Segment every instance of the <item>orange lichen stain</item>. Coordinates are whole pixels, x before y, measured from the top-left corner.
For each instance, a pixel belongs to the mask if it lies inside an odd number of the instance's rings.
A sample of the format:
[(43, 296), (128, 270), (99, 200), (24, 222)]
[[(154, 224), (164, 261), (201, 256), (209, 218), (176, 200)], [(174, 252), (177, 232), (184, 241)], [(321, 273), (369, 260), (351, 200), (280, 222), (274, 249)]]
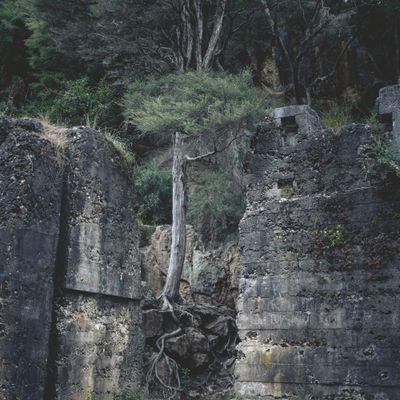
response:
[(272, 354), (270, 350), (271, 349), (266, 349), (268, 350), (263, 351), (262, 356), (262, 362), (266, 364), (270, 364), (272, 361)]

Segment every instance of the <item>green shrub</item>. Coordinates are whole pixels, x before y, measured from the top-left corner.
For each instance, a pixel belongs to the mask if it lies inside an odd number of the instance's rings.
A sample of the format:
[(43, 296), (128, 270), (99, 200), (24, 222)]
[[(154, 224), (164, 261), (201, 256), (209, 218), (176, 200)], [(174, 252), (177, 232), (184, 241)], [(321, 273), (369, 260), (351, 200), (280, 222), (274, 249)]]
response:
[(364, 163), (365, 168), (371, 177), (384, 179), (396, 177), (396, 178), (400, 178), (400, 148), (389, 141), (386, 141), (380, 138), (375, 138), (372, 143), (360, 146), (358, 152), (360, 157)]
[(171, 74), (160, 78), (137, 82), (131, 85), (125, 98), (125, 117), (145, 132), (173, 132), (177, 131), (188, 134), (201, 134), (205, 132), (260, 117), (264, 114), (266, 106), (266, 100), (263, 92), (251, 86), (251, 75), (247, 72), (237, 75), (210, 73), (189, 72), (182, 74)]
[(245, 208), (245, 201), (242, 189), (229, 173), (218, 171), (202, 176), (199, 180), (189, 199), (188, 216), (188, 220), (201, 235), (204, 241), (217, 241), (223, 239), (223, 236), (236, 230)]
[[(117, 102), (117, 90), (104, 81), (100, 81), (97, 86), (91, 86), (86, 77), (70, 81), (62, 81), (62, 75), (54, 75), (46, 76), (46, 81), (38, 83), (37, 88), (40, 95), (34, 99), (28, 110), (30, 113), (39, 114), (46, 114), (52, 122), (58, 123), (62, 122), (66, 125), (89, 125), (94, 128), (115, 125), (120, 114)], [(43, 90), (39, 89), (43, 86)]]
[(172, 213), (172, 176), (171, 169), (159, 166), (152, 162), (139, 166), (134, 173), (134, 184), (138, 198), (139, 207), (137, 208), (138, 215), (142, 223), (149, 225), (167, 224), (171, 223)]

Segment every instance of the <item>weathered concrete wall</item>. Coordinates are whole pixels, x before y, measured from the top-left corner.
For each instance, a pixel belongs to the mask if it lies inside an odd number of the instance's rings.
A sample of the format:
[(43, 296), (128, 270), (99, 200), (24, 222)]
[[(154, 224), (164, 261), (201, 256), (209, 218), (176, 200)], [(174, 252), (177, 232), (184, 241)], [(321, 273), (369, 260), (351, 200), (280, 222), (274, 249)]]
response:
[(360, 144), (370, 142), (376, 133), (364, 126), (354, 125), (335, 130), (322, 130), (314, 112), (306, 107), (298, 108), (287, 107), (274, 113), (275, 122), (265, 126), (258, 132), (250, 165), (250, 179), (247, 210), (239, 228), (243, 274), (239, 304), (238, 325), (242, 341), (236, 366), (237, 375), (236, 392), (245, 399), (264, 399), (389, 400), (400, 398), (400, 306), (398, 301), (400, 292), (400, 193), (399, 186), (368, 181), (357, 154)]
[[(140, 290), (140, 263), (138, 231), (133, 211), (134, 195), (130, 189), (129, 175), (119, 154), (102, 135), (92, 129), (76, 128), (62, 133), (52, 128), (48, 131), (34, 120), (11, 120), (0, 123), (0, 183), (1, 193), (0, 240), (1, 272), (0, 399), (111, 399), (117, 394), (128, 394), (141, 384), (143, 344), (141, 329)], [(61, 155), (60, 140), (65, 143), (65, 154)]]
[(40, 127), (33, 124), (25, 129), (9, 120), (1, 120), (0, 125), (0, 399), (43, 399), (45, 383), (52, 308), (54, 271), (59, 231), (59, 218), (62, 188), (62, 170), (59, 166), (54, 146), (39, 135)]
[(60, 280), (63, 290), (58, 293), (53, 323), (54, 327), (53, 362), (50, 368), (52, 374), (48, 390), (52, 397), (62, 400), (79, 398), (112, 399), (114, 394), (132, 392), (140, 383), (143, 342), (141, 332), (140, 298), (141, 298), (139, 239), (133, 208), (135, 201), (130, 182), (121, 158), (110, 143), (95, 131), (88, 129), (75, 129), (69, 132), (68, 164), (66, 178), (66, 190), (61, 218), (62, 232), (62, 244), (60, 249)]

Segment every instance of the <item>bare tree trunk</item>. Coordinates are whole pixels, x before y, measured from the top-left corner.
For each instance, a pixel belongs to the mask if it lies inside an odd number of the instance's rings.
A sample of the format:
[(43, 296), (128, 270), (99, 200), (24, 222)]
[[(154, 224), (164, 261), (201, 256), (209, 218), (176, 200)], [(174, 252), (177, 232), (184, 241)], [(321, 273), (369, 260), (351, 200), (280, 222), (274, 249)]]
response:
[(179, 298), (180, 279), (182, 274), (186, 251), (186, 167), (187, 161), (183, 153), (183, 147), (184, 135), (176, 131), (175, 136), (172, 174), (173, 176), (173, 200), (172, 223), (172, 238), (171, 251), (167, 277), (163, 292), (164, 302), (164, 307), (169, 302), (173, 302)]
[(203, 43), (204, 28), (203, 13), (201, 2), (201, 0), (194, 0), (195, 13), (196, 19), (196, 40), (195, 47), (196, 69), (197, 71), (201, 71), (202, 67), (203, 59), (202, 53)]
[(217, 6), (216, 14), (213, 31), (210, 38), (206, 52), (203, 59), (203, 70), (207, 70), (211, 67), (215, 54), (218, 42), (219, 42), (222, 31), (223, 23), (224, 19), (227, 0), (220, 0)]

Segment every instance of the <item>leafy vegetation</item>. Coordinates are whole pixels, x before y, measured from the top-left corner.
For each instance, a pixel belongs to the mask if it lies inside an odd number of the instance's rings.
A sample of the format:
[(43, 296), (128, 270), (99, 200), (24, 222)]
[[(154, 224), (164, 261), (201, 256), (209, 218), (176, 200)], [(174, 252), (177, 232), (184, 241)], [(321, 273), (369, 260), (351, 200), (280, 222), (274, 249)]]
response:
[(136, 168), (134, 174), (134, 184), (138, 198), (139, 207), (137, 211), (140, 219), (143, 223), (149, 225), (166, 224), (171, 223), (172, 197), (172, 180), (171, 169), (159, 166), (154, 162), (149, 162)]
[(320, 233), (328, 248), (334, 248), (344, 243), (345, 241), (344, 229), (343, 225), (339, 224), (332, 228), (326, 228), (320, 231)]
[(371, 177), (385, 179), (396, 178), (400, 178), (400, 149), (390, 141), (386, 141), (380, 138), (375, 138), (372, 143), (360, 146), (359, 151), (359, 155), (363, 161), (367, 172)]
[(247, 71), (239, 75), (235, 75), (216, 73), (192, 72), (181, 74), (171, 74), (157, 79), (153, 78), (145, 81), (137, 81), (131, 85), (125, 99), (125, 117), (139, 127), (142, 131), (153, 132), (173, 132), (177, 131), (188, 134), (200, 134), (223, 127), (225, 129), (231, 125), (240, 123), (262, 115), (265, 110), (266, 100), (262, 92), (253, 87), (250, 73)]
[(45, 113), (51, 121), (57, 122), (61, 122), (66, 125), (77, 125), (84, 124), (95, 128), (116, 125), (116, 118), (119, 114), (118, 106), (115, 100), (116, 96), (116, 89), (111, 86), (104, 81), (99, 82), (97, 86), (91, 86), (87, 78), (81, 78), (73, 81), (58, 81), (58, 89), (43, 89), (32, 104), (29, 110), (32, 114), (37, 113)]
[(188, 220), (201, 235), (205, 241), (217, 241), (223, 239), (224, 235), (236, 230), (244, 211), (245, 203), (244, 195), (241, 187), (237, 183), (232, 175), (226, 172), (216, 171), (202, 176), (198, 181), (189, 199), (188, 216)]
[(340, 105), (334, 105), (328, 108), (326, 107), (317, 107), (318, 112), (322, 123), (324, 127), (329, 128), (334, 128), (349, 125), (355, 120), (352, 116), (350, 107), (348, 104)]
[(132, 167), (134, 165), (135, 161), (135, 157), (133, 153), (129, 150), (125, 142), (120, 139), (117, 135), (108, 131), (105, 131), (105, 135), (107, 139), (111, 142), (116, 149), (125, 160), (127, 162), (128, 166)]

